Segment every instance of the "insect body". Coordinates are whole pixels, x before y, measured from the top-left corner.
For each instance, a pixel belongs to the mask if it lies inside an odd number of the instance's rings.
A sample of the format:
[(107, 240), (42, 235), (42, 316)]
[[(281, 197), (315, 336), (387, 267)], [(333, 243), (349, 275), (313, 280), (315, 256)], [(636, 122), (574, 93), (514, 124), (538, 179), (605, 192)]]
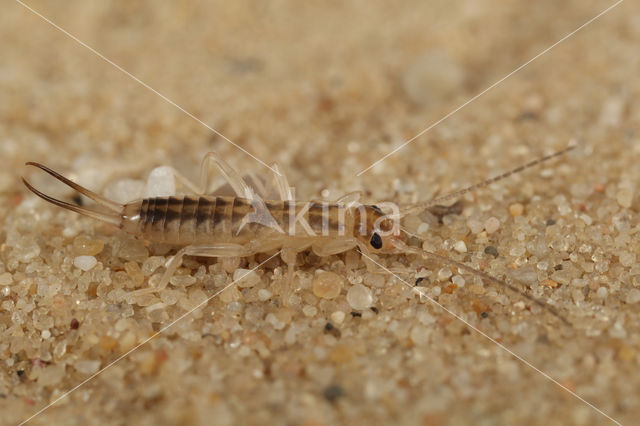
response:
[[(119, 204), (105, 198), (73, 182), (42, 164), (32, 162), (26, 163), (42, 170), (105, 207), (108, 211), (104, 212), (68, 203), (40, 192), (24, 179), (24, 184), (34, 193), (47, 201), (64, 208), (114, 225), (129, 233), (139, 236), (148, 241), (183, 246), (167, 269), (164, 279), (168, 280), (180, 263), (182, 256), (191, 255), (218, 257), (242, 257), (278, 249), (296, 253), (311, 248), (318, 256), (326, 256), (346, 251), (357, 246), (366, 251), (375, 250), (386, 251), (394, 249), (390, 244), (391, 238), (401, 240), (400, 229), (394, 229), (384, 213), (376, 206), (356, 204), (359, 193), (353, 193), (334, 203), (322, 202), (304, 202), (287, 199), (266, 201), (249, 189), (241, 178), (229, 172), (230, 168), (211, 152), (208, 158), (215, 158), (240, 194), (245, 197), (200, 195), (145, 198), (125, 204)], [(373, 231), (375, 226), (383, 226), (377, 233)]]
[[(239, 176), (236, 172), (213, 152), (206, 155), (201, 168), (201, 187), (205, 187), (208, 162), (216, 164), (235, 192), (237, 196), (205, 195), (192, 184), (184, 183), (199, 195), (145, 198), (125, 204), (113, 202), (73, 182), (42, 164), (31, 162), (26, 164), (41, 169), (104, 207), (106, 212), (71, 204), (42, 193), (23, 179), (27, 188), (50, 203), (111, 224), (149, 241), (166, 243), (182, 247), (169, 263), (158, 287), (147, 291), (154, 291), (166, 285), (185, 255), (216, 257), (244, 257), (263, 252), (282, 250), (282, 256), (292, 273), (296, 253), (309, 249), (321, 257), (336, 254), (358, 247), (367, 258), (372, 254), (416, 254), (426, 258), (433, 258), (508, 288), (559, 316), (553, 309), (512, 285), (452, 259), (407, 244), (405, 240), (407, 234), (400, 225), (400, 219), (408, 214), (416, 213), (477, 188), (482, 187), (566, 152), (570, 147), (517, 168), (491, 179), (430, 201), (400, 208), (392, 204), (391, 212), (385, 212), (377, 206), (357, 203), (360, 193), (351, 193), (334, 202), (301, 202), (293, 199), (292, 192), (284, 175), (276, 175), (275, 180), (281, 200), (264, 199)], [(185, 180), (176, 172), (176, 177)]]
[[(241, 246), (245, 256), (274, 248), (315, 248), (319, 255), (325, 255), (321, 243), (338, 239), (351, 241), (354, 247), (364, 240), (375, 221), (383, 219), (387, 216), (376, 206), (359, 205), (355, 207), (340, 203), (298, 202), (291, 200), (268, 201), (226, 196), (176, 196), (147, 198), (121, 205), (105, 199), (83, 187), (79, 186), (58, 173), (39, 163), (30, 162), (26, 164), (38, 167), (112, 211), (106, 213), (67, 203), (49, 196), (36, 189), (25, 180), (25, 185), (38, 196), (56, 205), (117, 226), (126, 232), (140, 236), (150, 241), (175, 245), (212, 246), (216, 244), (229, 249), (228, 253), (220, 252), (219, 256), (236, 255), (239, 249), (233, 250), (234, 246)], [(251, 220), (256, 213), (256, 204), (264, 209), (269, 221)], [(383, 242), (371, 244), (376, 248), (381, 248)], [(356, 235), (361, 228), (363, 235)]]

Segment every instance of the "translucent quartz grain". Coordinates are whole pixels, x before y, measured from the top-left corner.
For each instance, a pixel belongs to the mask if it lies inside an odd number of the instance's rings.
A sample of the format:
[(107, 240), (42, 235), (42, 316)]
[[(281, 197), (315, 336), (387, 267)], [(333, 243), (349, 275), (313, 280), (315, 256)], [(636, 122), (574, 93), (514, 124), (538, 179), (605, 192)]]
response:
[(373, 301), (373, 297), (371, 292), (369, 288), (361, 284), (355, 284), (349, 288), (347, 294), (346, 299), (349, 304), (353, 309), (360, 310), (366, 309), (372, 306)]
[(467, 247), (464, 241), (460, 240), (454, 244), (454, 250), (455, 250), (460, 253), (466, 253), (467, 251)]
[(169, 280), (171, 284), (177, 287), (186, 287), (192, 285), (196, 283), (196, 278), (190, 275), (174, 275)]
[(249, 288), (254, 286), (260, 282), (260, 277), (258, 273), (253, 270), (239, 268), (233, 274), (233, 281), (236, 282), (239, 287), (244, 288)]
[(144, 260), (141, 268), (142, 272), (145, 276), (149, 276), (155, 272), (157, 268), (165, 264), (165, 258), (161, 256), (151, 256)]
[(467, 226), (468, 226), (472, 234), (477, 234), (481, 232), (484, 228), (484, 224), (479, 220), (472, 218), (470, 218), (467, 222)]
[(524, 213), (524, 209), (523, 205), (519, 203), (516, 203), (509, 206), (509, 210), (510, 214), (514, 217), (520, 216)]
[(54, 365), (49, 365), (43, 368), (39, 368), (37, 374), (37, 383), (41, 386), (50, 386), (58, 384), (65, 376), (65, 366), (58, 364), (52, 364)]
[(280, 321), (276, 315), (272, 313), (269, 313), (266, 318), (266, 322), (270, 323), (276, 331), (277, 330), (282, 330), (286, 325), (284, 322)]
[(139, 286), (144, 280), (144, 275), (140, 267), (137, 262), (127, 262), (124, 264), (124, 268), (129, 277), (130, 277), (136, 286)]
[(512, 245), (508, 253), (512, 256), (521, 256), (525, 254), (526, 250), (524, 246), (519, 244), (516, 244)]
[(452, 277), (451, 281), (459, 287), (464, 287), (465, 283), (465, 279), (461, 276), (460, 275), (456, 275)]
[(418, 226), (417, 230), (417, 234), (422, 236), (427, 234), (429, 230), (429, 226), (430, 227), (428, 223), (422, 223)]
[(74, 368), (79, 372), (85, 374), (93, 374), (99, 369), (100, 365), (100, 360), (80, 360), (74, 363)]
[(514, 270), (512, 273), (512, 276), (514, 279), (530, 285), (534, 284), (537, 280), (537, 275), (536, 271), (533, 266), (524, 266)]
[(122, 241), (117, 254), (119, 257), (125, 260), (138, 262), (142, 262), (147, 259), (148, 255), (148, 250), (141, 241), (134, 239), (127, 239)]
[(313, 306), (305, 305), (302, 310), (304, 315), (308, 317), (313, 317), (317, 314), (318, 310), (315, 306)]
[(150, 173), (147, 180), (143, 195), (146, 198), (175, 195), (176, 191), (175, 176), (172, 168), (167, 166), (161, 166), (153, 169)]
[(367, 286), (372, 287), (383, 287), (385, 284), (385, 278), (384, 276), (380, 274), (370, 273), (366, 273), (364, 277), (363, 281)]
[(333, 299), (339, 295), (344, 284), (344, 278), (332, 272), (322, 271), (318, 271), (314, 277), (312, 286), (314, 295), (321, 298), (328, 299)]
[(40, 253), (40, 247), (35, 240), (24, 237), (18, 241), (13, 250), (11, 254), (16, 257), (18, 261), (23, 263), (27, 263), (37, 257)]
[(241, 259), (238, 257), (222, 257), (219, 262), (222, 266), (223, 270), (228, 273), (232, 273), (239, 268)]
[(194, 288), (190, 290), (189, 295), (189, 299), (197, 305), (203, 304), (208, 298), (205, 292), (203, 291), (199, 288)]
[(638, 303), (640, 302), (640, 290), (638, 289), (631, 289), (627, 294), (626, 298), (626, 302), (629, 304), (633, 304)]
[(484, 226), (486, 232), (490, 234), (495, 232), (499, 229), (500, 225), (500, 220), (495, 217), (491, 217), (485, 221)]
[(619, 260), (622, 265), (626, 267), (630, 267), (634, 265), (636, 260), (636, 254), (631, 252), (625, 251), (626, 252), (621, 252), (618, 256)]
[(89, 256), (81, 255), (83, 256), (79, 256), (75, 257), (73, 262), (75, 267), (76, 267), (84, 271), (88, 271), (92, 269), (97, 263), (97, 259), (93, 256)]
[(591, 217), (586, 214), (582, 213), (584, 214), (580, 214), (579, 218), (587, 225), (591, 225), (593, 221), (592, 221)]
[(4, 272), (6, 273), (0, 274), (0, 286), (6, 286), (12, 284), (13, 280), (12, 274), (8, 272)]
[(162, 291), (161, 291), (159, 295), (163, 303), (167, 305), (172, 305), (176, 303), (177, 303), (178, 299), (183, 295), (182, 291), (166, 289)]
[(237, 287), (237, 286), (234, 285), (227, 288), (223, 291), (222, 291), (218, 297), (219, 297), (222, 302), (227, 303), (227, 304), (238, 300), (242, 298), (242, 294)]
[(79, 236), (74, 239), (73, 244), (73, 252), (77, 255), (94, 256), (98, 254), (102, 251), (104, 247), (104, 243), (100, 240), (96, 239), (91, 239), (84, 236)]
[(599, 287), (597, 291), (597, 297), (604, 299), (608, 296), (608, 289), (605, 287)]
[(616, 200), (620, 206), (626, 208), (630, 208), (632, 204), (633, 196), (633, 192), (631, 188), (627, 187), (623, 187), (618, 190), (616, 196)]
[(345, 313), (341, 311), (334, 311), (330, 316), (331, 320), (335, 323), (337, 324), (341, 324), (344, 321), (345, 317)]
[(273, 293), (270, 291), (266, 289), (261, 289), (259, 290), (258, 291), (258, 299), (263, 302), (268, 300), (272, 297)]
[(452, 273), (450, 269), (448, 268), (443, 268), (438, 271), (437, 277), (439, 281), (445, 281), (449, 279), (452, 275)]

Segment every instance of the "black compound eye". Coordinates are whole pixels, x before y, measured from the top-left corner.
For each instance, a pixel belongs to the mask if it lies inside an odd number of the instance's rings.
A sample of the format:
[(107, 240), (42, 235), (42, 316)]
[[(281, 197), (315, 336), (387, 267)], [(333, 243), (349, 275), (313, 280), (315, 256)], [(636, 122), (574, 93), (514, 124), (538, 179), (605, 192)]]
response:
[(370, 243), (372, 247), (376, 249), (380, 249), (382, 246), (382, 239), (378, 233), (374, 233), (371, 238)]

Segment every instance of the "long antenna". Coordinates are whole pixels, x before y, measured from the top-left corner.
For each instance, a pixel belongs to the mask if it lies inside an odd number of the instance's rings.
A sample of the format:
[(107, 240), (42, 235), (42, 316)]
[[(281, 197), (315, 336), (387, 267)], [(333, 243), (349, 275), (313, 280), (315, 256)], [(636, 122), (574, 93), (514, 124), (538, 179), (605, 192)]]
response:
[(408, 252), (420, 255), (424, 258), (434, 258), (441, 262), (466, 271), (467, 272), (481, 277), (481, 278), (508, 289), (516, 293), (549, 312), (567, 325), (571, 324), (552, 307), (546, 303), (524, 292), (517, 287), (503, 280), (501, 280), (484, 272), (447, 257), (422, 249), (412, 246), (408, 246), (402, 242), (398, 241), (393, 241), (394, 245), (400, 250), (404, 252)]
[(541, 157), (530, 162), (479, 183), (470, 186), (445, 195), (440, 196), (429, 201), (409, 206), (401, 211), (402, 216), (413, 213), (421, 212), (427, 208), (461, 196), (467, 193), (487, 186), (542, 163), (562, 155), (574, 149), (577, 145), (571, 144), (566, 148), (543, 157)]

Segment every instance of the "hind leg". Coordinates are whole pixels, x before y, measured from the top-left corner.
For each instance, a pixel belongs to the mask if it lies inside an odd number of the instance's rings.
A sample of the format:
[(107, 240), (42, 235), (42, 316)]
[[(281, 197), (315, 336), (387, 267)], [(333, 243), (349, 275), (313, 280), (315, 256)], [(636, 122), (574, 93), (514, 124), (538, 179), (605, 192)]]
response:
[(272, 163), (272, 169), (277, 173), (274, 173), (274, 181), (281, 200), (293, 200), (294, 198), (292, 189), (289, 184), (286, 175), (280, 171), (280, 169), (277, 163)]
[(183, 247), (167, 262), (165, 271), (162, 276), (158, 285), (154, 287), (150, 287), (134, 291), (129, 294), (135, 296), (152, 293), (166, 288), (171, 278), (177, 269), (182, 263), (185, 255), (193, 256), (214, 257), (245, 257), (253, 254), (250, 249), (242, 245), (235, 244), (219, 243), (221, 244), (203, 245), (194, 245)]
[(134, 296), (151, 293), (164, 289), (168, 285), (171, 278), (177, 269), (182, 264), (184, 256), (221, 257), (247, 257), (257, 253), (268, 252), (279, 248), (281, 242), (277, 240), (258, 243), (252, 243), (245, 245), (225, 243), (221, 243), (205, 245), (192, 245), (181, 248), (167, 263), (165, 271), (162, 276), (157, 286), (134, 291), (129, 294)]
[(353, 191), (342, 196), (335, 201), (336, 204), (343, 204), (349, 206), (356, 204), (360, 199), (363, 195), (363, 191)]
[(209, 169), (211, 163), (217, 167), (220, 172), (225, 178), (236, 194), (237, 197), (252, 199), (254, 192), (239, 174), (215, 152), (207, 152), (203, 158), (201, 165), (200, 176), (200, 187), (203, 194), (207, 189)]
[[(238, 173), (215, 152), (208, 152), (203, 158), (200, 168), (200, 184), (196, 185), (174, 168), (170, 166), (164, 166), (158, 167), (152, 170), (147, 181), (147, 187), (145, 197), (174, 195), (175, 191), (175, 180), (194, 194), (199, 195), (205, 195), (208, 189), (210, 169), (212, 165), (216, 166), (233, 190), (237, 197), (247, 198), (251, 199), (254, 192), (251, 188)], [(173, 192), (171, 195), (165, 192)]]

